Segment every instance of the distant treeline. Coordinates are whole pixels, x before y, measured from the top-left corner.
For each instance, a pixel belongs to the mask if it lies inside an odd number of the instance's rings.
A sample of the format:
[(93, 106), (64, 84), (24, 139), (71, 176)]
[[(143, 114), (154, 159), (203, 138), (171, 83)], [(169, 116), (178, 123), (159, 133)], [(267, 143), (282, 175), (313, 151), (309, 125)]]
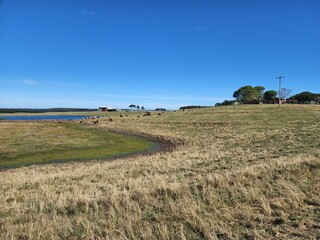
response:
[(211, 106), (202, 106), (196, 105), (192, 105), (190, 106), (186, 106), (180, 107), (180, 110), (191, 109), (203, 108), (207, 108)]
[(41, 109), (23, 108), (0, 108), (0, 113), (37, 113), (56, 112), (84, 112), (97, 111), (97, 109), (79, 108), (55, 108)]
[(284, 88), (279, 89), (279, 91), (272, 90), (264, 91), (266, 87), (260, 86), (255, 87), (248, 85), (240, 88), (234, 92), (233, 97), (237, 100), (226, 100), (221, 103), (217, 103), (216, 106), (228, 105), (249, 104), (259, 104), (263, 103), (268, 104), (278, 104), (279, 102), (283, 103), (294, 104), (320, 104), (320, 93), (314, 93), (307, 91), (302, 92), (294, 95), (290, 97), (292, 90)]

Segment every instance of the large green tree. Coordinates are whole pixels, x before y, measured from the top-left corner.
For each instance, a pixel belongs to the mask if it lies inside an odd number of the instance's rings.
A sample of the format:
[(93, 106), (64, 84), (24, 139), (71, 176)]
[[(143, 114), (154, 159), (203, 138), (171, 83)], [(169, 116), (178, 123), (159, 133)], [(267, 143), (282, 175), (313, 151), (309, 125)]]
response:
[(257, 86), (253, 89), (255, 89), (257, 96), (257, 100), (262, 101), (263, 99), (265, 87), (261, 86)]
[(262, 100), (264, 95), (264, 89), (266, 89), (262, 86), (257, 86), (255, 87), (248, 85), (240, 88), (236, 91), (234, 92), (233, 97), (241, 101), (253, 101)]
[(264, 95), (263, 99), (267, 101), (271, 101), (273, 99), (277, 96), (277, 91), (273, 90), (269, 90), (265, 92)]
[(308, 91), (304, 91), (289, 98), (290, 99), (296, 100), (300, 102), (311, 101), (319, 101), (320, 99), (320, 94), (318, 94), (312, 93)]

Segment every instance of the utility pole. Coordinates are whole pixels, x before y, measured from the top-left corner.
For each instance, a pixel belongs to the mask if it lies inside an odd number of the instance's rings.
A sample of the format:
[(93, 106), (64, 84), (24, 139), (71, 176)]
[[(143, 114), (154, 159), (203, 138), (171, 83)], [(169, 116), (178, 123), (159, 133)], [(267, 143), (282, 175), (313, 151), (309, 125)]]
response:
[(279, 93), (278, 91), (279, 99), (279, 108), (281, 104), (281, 79), (285, 77), (283, 76), (279, 76), (275, 78), (279, 79)]

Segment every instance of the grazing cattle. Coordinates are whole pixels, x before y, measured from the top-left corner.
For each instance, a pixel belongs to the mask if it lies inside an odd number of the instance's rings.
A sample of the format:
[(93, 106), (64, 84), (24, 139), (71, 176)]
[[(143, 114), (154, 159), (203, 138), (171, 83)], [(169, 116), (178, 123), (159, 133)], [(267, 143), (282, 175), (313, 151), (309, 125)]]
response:
[(84, 121), (80, 120), (80, 124), (84, 123), (82, 122)]
[(143, 115), (144, 116), (142, 117), (151, 116), (151, 112), (149, 112), (148, 111)]
[(97, 121), (94, 121), (94, 124), (98, 124), (99, 120), (95, 120)]
[(128, 117), (128, 114), (124, 115), (127, 117)]
[(120, 113), (120, 117), (123, 117), (122, 113), (121, 115)]
[(160, 114), (162, 113), (158, 113), (158, 116), (162, 115)]

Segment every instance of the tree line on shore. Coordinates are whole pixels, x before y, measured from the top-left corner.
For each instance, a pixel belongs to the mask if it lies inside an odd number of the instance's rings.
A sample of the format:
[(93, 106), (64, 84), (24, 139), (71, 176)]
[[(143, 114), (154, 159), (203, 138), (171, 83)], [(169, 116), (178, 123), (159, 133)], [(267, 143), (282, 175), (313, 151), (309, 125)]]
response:
[(240, 88), (233, 93), (234, 100), (230, 101), (226, 100), (222, 103), (215, 104), (218, 106), (221, 105), (244, 104), (256, 104), (261, 103), (274, 104), (279, 103), (279, 98), (282, 103), (320, 103), (320, 93), (312, 93), (308, 91), (304, 91), (300, 93), (291, 96), (292, 90), (284, 88), (281, 88), (280, 91), (270, 90), (265, 91), (265, 87), (261, 86), (257, 86), (253, 87), (254, 86), (247, 85)]

